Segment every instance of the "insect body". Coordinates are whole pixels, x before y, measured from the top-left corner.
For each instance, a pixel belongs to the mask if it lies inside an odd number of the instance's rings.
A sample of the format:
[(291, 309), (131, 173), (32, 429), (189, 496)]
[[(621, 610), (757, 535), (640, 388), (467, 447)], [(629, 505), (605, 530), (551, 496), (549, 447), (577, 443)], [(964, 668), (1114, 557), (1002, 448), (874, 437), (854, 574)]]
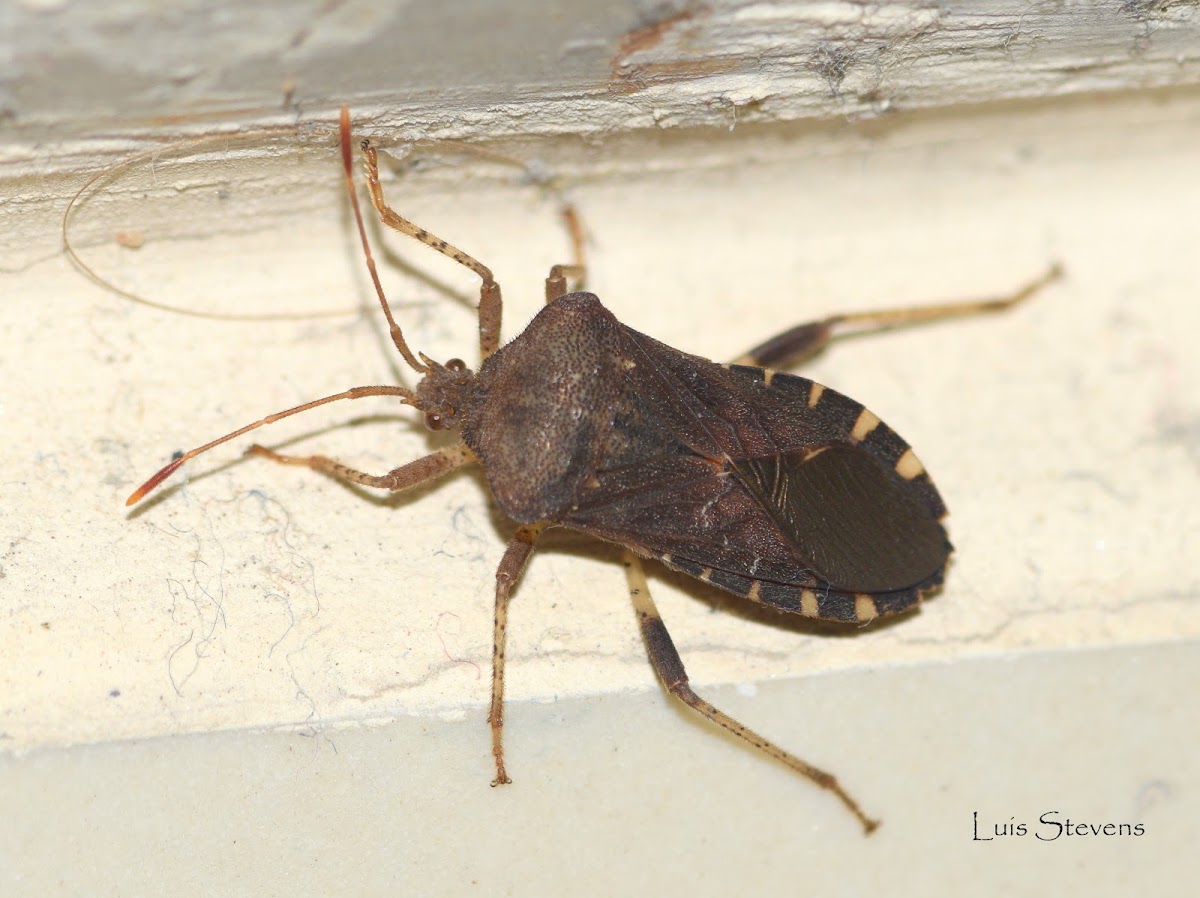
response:
[[(723, 366), (680, 352), (623, 325), (590, 293), (563, 295), (544, 308), (522, 335), (488, 359), (477, 378), (462, 372), (452, 391), (464, 442), (481, 461), (496, 501), (508, 516), (521, 523), (551, 522), (593, 534), (741, 595), (805, 616), (859, 622), (905, 609), (939, 581), (950, 547), (939, 521), (946, 508), (906, 444), (860, 404), (810, 381), (749, 366)], [(418, 389), (418, 401), (445, 404), (440, 383)]]
[[(692, 708), (834, 793), (870, 833), (876, 825), (834, 778), (763, 738), (697, 696), (649, 593), (640, 559), (650, 558), (754, 601), (809, 617), (859, 623), (906, 610), (941, 582), (951, 548), (940, 521), (946, 508), (920, 462), (903, 440), (861, 405), (822, 385), (763, 367), (819, 350), (842, 325), (884, 326), (1007, 307), (1058, 275), (1057, 268), (1010, 297), (990, 301), (838, 316), (791, 329), (727, 366), (682, 353), (622, 324), (591, 293), (567, 292), (568, 279), (583, 275), (578, 246), (576, 265), (554, 266), (546, 282), (546, 305), (521, 335), (500, 348), (500, 290), (486, 266), (392, 211), (383, 200), (374, 148), (363, 142), (369, 187), (382, 221), (474, 270), (482, 280), (479, 313), (481, 364), (476, 374), (457, 358), (441, 364), (411, 352), (375, 278), (379, 299), (398, 351), (423, 377), (415, 390), (397, 386), (357, 387), (263, 419), (173, 460), (128, 499), (133, 505), (191, 457), (263, 424), (338, 399), (391, 395), (423, 412), (429, 428), (458, 430), (460, 442), (382, 475), (365, 474), (324, 456), (290, 457), (256, 445), (249, 452), (364, 485), (399, 491), (430, 480), (471, 462), (480, 462), (499, 507), (519, 525), (497, 569), (490, 721), (497, 785), (508, 783), (502, 747), (504, 654), (508, 598), (541, 532), (552, 526), (570, 527), (621, 545), (632, 598), (652, 663), (669, 690)], [(352, 184), (348, 113), (342, 110), (341, 137), (346, 176), (369, 268), (376, 275)]]

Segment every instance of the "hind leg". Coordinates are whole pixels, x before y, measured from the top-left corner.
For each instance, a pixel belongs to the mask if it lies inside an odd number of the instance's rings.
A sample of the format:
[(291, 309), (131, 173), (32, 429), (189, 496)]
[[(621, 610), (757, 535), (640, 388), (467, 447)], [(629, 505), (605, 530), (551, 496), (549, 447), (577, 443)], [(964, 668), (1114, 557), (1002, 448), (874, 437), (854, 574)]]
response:
[(858, 804), (840, 785), (833, 775), (811, 765), (758, 734), (698, 696), (691, 688), (681, 659), (651, 597), (641, 562), (631, 551), (625, 549), (623, 558), (630, 594), (651, 663), (669, 692), (706, 718), (825, 789), (831, 791), (858, 820), (868, 835), (879, 825), (879, 821), (867, 817)]
[(1046, 273), (1006, 296), (988, 299), (836, 315), (823, 319), (798, 325), (768, 340), (736, 359), (734, 364), (758, 367), (788, 367), (820, 351), (839, 330), (857, 328), (862, 330), (885, 329), (949, 318), (1004, 310), (1024, 300), (1062, 276), (1062, 268), (1055, 263)]

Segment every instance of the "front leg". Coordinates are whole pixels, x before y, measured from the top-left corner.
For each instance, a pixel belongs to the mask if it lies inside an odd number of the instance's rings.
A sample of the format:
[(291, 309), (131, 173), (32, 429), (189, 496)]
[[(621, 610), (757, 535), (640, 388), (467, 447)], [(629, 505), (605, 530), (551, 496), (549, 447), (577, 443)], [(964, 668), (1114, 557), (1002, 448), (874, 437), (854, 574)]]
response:
[(281, 464), (304, 466), (337, 479), (356, 484), (399, 492), (445, 475), (476, 458), (463, 443), (448, 447), (401, 466), (384, 475), (371, 475), (349, 467), (333, 459), (321, 455), (305, 456), (282, 455), (255, 443), (245, 451), (247, 455), (257, 455)]
[[(499, 348), (502, 311), (501, 287), (495, 280), (491, 270), (473, 257), (391, 209), (386, 202), (379, 174), (377, 150), (366, 140), (362, 140), (361, 145), (363, 153), (369, 193), (380, 220), (384, 225), (413, 238), (476, 273), (481, 279), (480, 297), (477, 309), (481, 356), (485, 360)], [(385, 301), (384, 308), (395, 341), (398, 330)], [(397, 346), (404, 355), (405, 350), (398, 341)], [(343, 110), (343, 120), (346, 121), (347, 113)], [(343, 129), (348, 129), (348, 124), (343, 124)]]

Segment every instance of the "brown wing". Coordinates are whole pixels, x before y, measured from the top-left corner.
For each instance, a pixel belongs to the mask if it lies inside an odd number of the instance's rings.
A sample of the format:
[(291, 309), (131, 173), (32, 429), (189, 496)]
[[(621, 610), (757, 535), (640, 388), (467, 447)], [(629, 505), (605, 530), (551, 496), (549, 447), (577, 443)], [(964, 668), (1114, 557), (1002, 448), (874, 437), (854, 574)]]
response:
[(596, 472), (561, 523), (666, 559), (672, 565), (748, 595), (753, 583), (876, 595), (903, 592), (938, 581), (950, 548), (939, 521), (945, 506), (905, 442), (856, 402), (806, 379), (739, 366), (727, 367), (682, 354), (623, 326), (624, 351), (633, 361)]

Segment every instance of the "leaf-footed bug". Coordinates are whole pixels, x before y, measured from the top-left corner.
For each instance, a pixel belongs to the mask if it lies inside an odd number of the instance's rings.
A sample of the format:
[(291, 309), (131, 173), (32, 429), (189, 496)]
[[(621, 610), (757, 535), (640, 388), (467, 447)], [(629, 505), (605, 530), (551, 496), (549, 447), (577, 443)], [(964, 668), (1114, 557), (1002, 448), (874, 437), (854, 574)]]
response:
[(261, 419), (174, 459), (134, 492), (126, 504), (135, 504), (192, 457), (265, 424), (337, 400), (389, 395), (423, 412), (428, 428), (457, 430), (459, 442), (379, 476), (363, 473), (324, 456), (290, 457), (254, 444), (247, 452), (354, 483), (399, 492), (479, 461), (499, 508), (519, 525), (496, 570), (490, 723), (497, 785), (509, 783), (502, 747), (504, 653), (508, 599), (539, 537), (550, 526), (566, 526), (622, 546), (630, 594), (652, 665), (670, 692), (704, 716), (836, 795), (869, 834), (877, 825), (833, 777), (760, 736), (696, 695), (648, 589), (641, 559), (648, 558), (761, 604), (812, 618), (858, 624), (903, 612), (941, 584), (951, 547), (941, 522), (946, 507), (920, 461), (904, 441), (862, 405), (818, 383), (772, 369), (823, 349), (837, 329), (880, 328), (1008, 308), (1061, 275), (1057, 266), (1010, 296), (997, 299), (834, 316), (794, 327), (725, 366), (683, 353), (623, 325), (589, 292), (568, 292), (568, 281), (584, 275), (577, 227), (575, 264), (553, 266), (545, 284), (546, 304), (521, 335), (500, 347), (501, 290), (487, 266), (396, 213), (385, 204), (375, 147), (362, 140), (369, 193), (381, 221), (472, 270), (481, 278), (478, 318), (481, 364), (475, 373), (459, 358), (439, 363), (409, 348), (380, 285), (353, 183), (349, 113), (341, 110), (340, 133), (344, 175), (365, 257), (395, 348), (422, 379), (413, 390), (398, 386), (359, 386)]

